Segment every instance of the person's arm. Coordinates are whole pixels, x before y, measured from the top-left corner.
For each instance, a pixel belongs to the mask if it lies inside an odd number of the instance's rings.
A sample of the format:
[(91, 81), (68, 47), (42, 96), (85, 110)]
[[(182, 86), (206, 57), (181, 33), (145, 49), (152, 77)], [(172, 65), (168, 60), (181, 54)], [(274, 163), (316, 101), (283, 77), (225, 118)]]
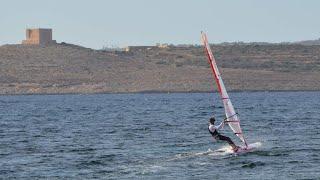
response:
[(224, 125), (224, 121), (222, 121), (218, 126), (214, 126), (216, 127), (214, 128), (218, 130), (223, 129)]

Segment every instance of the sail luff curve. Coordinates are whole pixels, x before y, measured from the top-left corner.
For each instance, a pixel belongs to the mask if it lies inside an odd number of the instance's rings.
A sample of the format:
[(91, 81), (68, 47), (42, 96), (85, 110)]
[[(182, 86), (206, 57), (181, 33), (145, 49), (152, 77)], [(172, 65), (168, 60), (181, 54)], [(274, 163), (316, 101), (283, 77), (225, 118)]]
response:
[(247, 147), (247, 144), (241, 129), (240, 124), (240, 120), (238, 116), (235, 111), (227, 92), (220, 73), (218, 68), (216, 62), (209, 45), (206, 34), (202, 32), (201, 31), (202, 37), (202, 39), (205, 49), (208, 59), (210, 65), (213, 73), (214, 78), (217, 84), (220, 95), (224, 106), (226, 118), (226, 121), (231, 129), (240, 139)]

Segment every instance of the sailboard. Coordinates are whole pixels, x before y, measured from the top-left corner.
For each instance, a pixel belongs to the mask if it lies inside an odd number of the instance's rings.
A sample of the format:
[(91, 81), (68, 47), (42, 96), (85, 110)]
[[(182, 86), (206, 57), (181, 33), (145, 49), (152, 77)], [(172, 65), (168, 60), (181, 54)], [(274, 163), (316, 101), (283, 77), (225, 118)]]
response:
[(217, 85), (223, 104), (225, 111), (225, 117), (226, 115), (225, 121), (229, 126), (230, 128), (239, 139), (243, 142), (244, 146), (241, 146), (241, 151), (244, 151), (250, 148), (248, 145), (241, 128), (240, 124), (240, 120), (237, 113), (236, 113), (233, 105), (228, 94), (223, 81), (221, 75), (217, 66), (216, 61), (214, 57), (208, 42), (206, 34), (203, 32), (201, 32), (201, 35), (205, 50), (206, 54), (208, 58), (208, 61), (211, 67), (213, 74), (213, 76)]

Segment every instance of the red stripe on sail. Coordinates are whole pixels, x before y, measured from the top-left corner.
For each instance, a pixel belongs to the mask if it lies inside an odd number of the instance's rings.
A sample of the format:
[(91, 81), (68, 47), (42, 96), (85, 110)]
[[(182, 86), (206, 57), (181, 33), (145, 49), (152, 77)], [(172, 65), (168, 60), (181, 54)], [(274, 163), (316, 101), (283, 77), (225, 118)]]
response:
[[(213, 65), (213, 63), (209, 51), (208, 47), (209, 48), (210, 48), (208, 43), (207, 38), (205, 34), (203, 34), (203, 41), (205, 48), (206, 53), (208, 58), (208, 61), (211, 67), (213, 74), (213, 76), (218, 86), (218, 89), (221, 96), (222, 96), (222, 91), (220, 83), (216, 73), (216, 71)], [(214, 58), (213, 56), (212, 58)]]

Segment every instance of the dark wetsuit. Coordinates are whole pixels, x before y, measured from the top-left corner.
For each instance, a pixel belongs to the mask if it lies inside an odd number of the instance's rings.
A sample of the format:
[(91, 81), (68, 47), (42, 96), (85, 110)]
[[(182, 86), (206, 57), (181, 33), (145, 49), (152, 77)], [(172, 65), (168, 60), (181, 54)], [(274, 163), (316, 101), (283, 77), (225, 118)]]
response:
[(219, 129), (224, 125), (222, 124), (218, 125), (220, 126), (215, 126), (211, 124), (210, 124), (208, 128), (209, 131), (213, 138), (217, 140), (227, 141), (230, 146), (234, 147), (236, 146), (229, 137), (224, 136), (218, 133), (217, 129)]

